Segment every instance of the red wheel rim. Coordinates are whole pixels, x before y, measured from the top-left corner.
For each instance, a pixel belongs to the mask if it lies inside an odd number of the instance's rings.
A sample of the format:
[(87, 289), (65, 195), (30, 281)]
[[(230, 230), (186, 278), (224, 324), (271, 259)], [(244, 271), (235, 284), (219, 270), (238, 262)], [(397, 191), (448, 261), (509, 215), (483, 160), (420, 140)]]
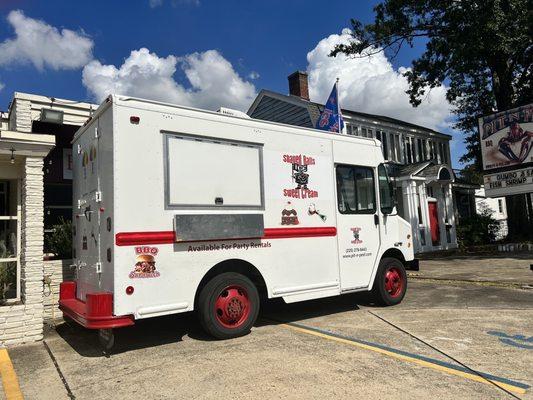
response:
[(246, 289), (238, 285), (232, 285), (223, 289), (219, 294), (215, 302), (214, 311), (217, 321), (226, 328), (233, 329), (237, 328), (244, 324), (250, 315), (251, 305)]
[(393, 298), (397, 297), (401, 295), (404, 287), (404, 280), (400, 271), (397, 267), (389, 267), (385, 273), (385, 289), (389, 294)]

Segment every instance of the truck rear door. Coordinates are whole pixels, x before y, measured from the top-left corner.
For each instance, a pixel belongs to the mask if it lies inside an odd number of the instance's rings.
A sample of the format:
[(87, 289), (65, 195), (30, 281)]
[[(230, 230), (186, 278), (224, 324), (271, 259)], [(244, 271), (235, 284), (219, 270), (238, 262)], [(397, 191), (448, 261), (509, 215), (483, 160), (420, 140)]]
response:
[(379, 220), (377, 214), (377, 203), (375, 169), (370, 167), (340, 164), (336, 166), (337, 208), (337, 224), (341, 291), (347, 291), (368, 286), (380, 246)]
[(99, 290), (99, 274), (101, 266), (100, 237), (100, 217), (99, 206), (101, 198), (99, 175), (98, 121), (94, 121), (90, 128), (85, 131), (75, 143), (73, 153), (77, 155), (75, 162), (77, 163), (74, 169), (74, 200), (75, 250), (77, 270), (77, 297), (84, 301), (86, 294)]

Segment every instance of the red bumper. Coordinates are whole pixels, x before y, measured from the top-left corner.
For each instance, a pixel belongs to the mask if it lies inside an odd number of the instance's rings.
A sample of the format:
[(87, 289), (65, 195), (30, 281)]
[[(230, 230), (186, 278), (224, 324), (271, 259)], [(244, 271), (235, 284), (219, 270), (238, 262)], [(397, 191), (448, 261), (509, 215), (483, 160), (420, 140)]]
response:
[(86, 295), (86, 302), (76, 299), (76, 282), (72, 281), (68, 281), (60, 283), (60, 294), (59, 307), (64, 314), (86, 328), (91, 329), (107, 329), (125, 327), (134, 325), (134, 321), (133, 316), (129, 315), (123, 316), (113, 316), (113, 295), (107, 292), (91, 293)]

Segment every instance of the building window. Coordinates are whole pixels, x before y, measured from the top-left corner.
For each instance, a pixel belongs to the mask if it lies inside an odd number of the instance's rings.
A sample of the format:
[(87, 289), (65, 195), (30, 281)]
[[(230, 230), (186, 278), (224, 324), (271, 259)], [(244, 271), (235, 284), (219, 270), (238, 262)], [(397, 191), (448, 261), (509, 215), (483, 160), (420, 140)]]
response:
[(411, 138), (407, 136), (404, 139), (404, 158), (406, 161), (409, 164), (413, 162), (413, 158), (411, 146)]
[(355, 132), (357, 131), (357, 127), (353, 125), (350, 123), (346, 123), (346, 133), (349, 135), (355, 135), (354, 131)]
[(422, 160), (424, 161), (428, 160), (427, 145), (427, 140), (423, 139), (422, 140), (422, 150), (421, 152), (422, 156)]
[(426, 244), (425, 233), (425, 229), (424, 227), (420, 227), (419, 230), (420, 242), (421, 246), (425, 246)]
[(499, 213), (503, 213), (503, 201), (502, 199), (498, 199), (498, 205)]
[(388, 154), (388, 146), (387, 133), (382, 131), (376, 131), (376, 138), (381, 141), (382, 145), (382, 150), (385, 161), (389, 159)]
[(422, 215), (421, 202), (420, 194), (418, 191), (417, 196), (417, 209), (418, 223), (419, 225), (423, 225), (423, 219)]
[(443, 146), (444, 158), (444, 162), (448, 164), (450, 164), (450, 161), (448, 155), (448, 143), (444, 143)]
[(395, 151), (396, 153), (395, 147), (394, 136), (391, 132), (389, 137), (389, 134), (388, 136), (390, 147), (390, 156), (387, 158), (391, 161), (394, 161), (395, 159)]
[(399, 162), (401, 162), (401, 154), (400, 135), (396, 134), (394, 135), (395, 151), (395, 156), (394, 161)]
[(338, 207), (340, 214), (375, 213), (375, 187), (373, 173), (372, 169), (367, 167), (359, 167), (342, 165), (336, 168)]
[(20, 193), (17, 182), (13, 180), (4, 180), (0, 182), (0, 303), (9, 300), (15, 300), (20, 298), (20, 200)]

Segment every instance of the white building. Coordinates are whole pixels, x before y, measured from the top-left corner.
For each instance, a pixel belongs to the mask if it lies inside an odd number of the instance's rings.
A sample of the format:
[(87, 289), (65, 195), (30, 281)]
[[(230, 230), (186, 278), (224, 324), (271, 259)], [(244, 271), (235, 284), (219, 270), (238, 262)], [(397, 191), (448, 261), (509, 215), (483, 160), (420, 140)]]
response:
[(504, 239), (507, 235), (508, 231), (508, 218), (505, 197), (489, 198), (485, 196), (485, 188), (480, 188), (475, 191), (475, 195), (476, 211), (478, 214), (489, 213), (492, 218), (496, 220), (498, 224), (498, 228), (495, 233), (495, 239), (498, 240)]
[[(347, 134), (375, 138), (381, 141), (384, 158), (389, 161), (391, 175), (395, 178), (397, 190), (398, 211), (401, 216), (411, 223), (413, 228), (414, 246), (416, 252), (426, 252), (449, 249), (458, 247), (455, 227), (460, 217), (467, 217), (474, 213), (473, 200), (474, 191), (478, 186), (457, 179), (451, 167), (449, 143), (452, 136), (414, 124), (389, 117), (342, 109)], [(247, 112), (253, 118), (308, 127), (314, 127), (323, 109), (323, 105), (309, 101), (308, 81), (306, 72), (297, 71), (289, 76), (289, 96), (266, 90), (260, 92)]]
[(44, 229), (56, 223), (59, 215), (67, 215), (71, 218), (72, 187), (69, 166), (70, 143), (73, 133), (87, 120), (95, 106), (90, 104), (21, 93), (15, 93), (8, 110), (0, 114), (0, 345), (9, 345), (40, 340), (43, 336), (43, 323), (45, 318), (54, 316), (58, 294), (57, 289), (59, 282), (70, 275), (69, 261), (43, 262)]

